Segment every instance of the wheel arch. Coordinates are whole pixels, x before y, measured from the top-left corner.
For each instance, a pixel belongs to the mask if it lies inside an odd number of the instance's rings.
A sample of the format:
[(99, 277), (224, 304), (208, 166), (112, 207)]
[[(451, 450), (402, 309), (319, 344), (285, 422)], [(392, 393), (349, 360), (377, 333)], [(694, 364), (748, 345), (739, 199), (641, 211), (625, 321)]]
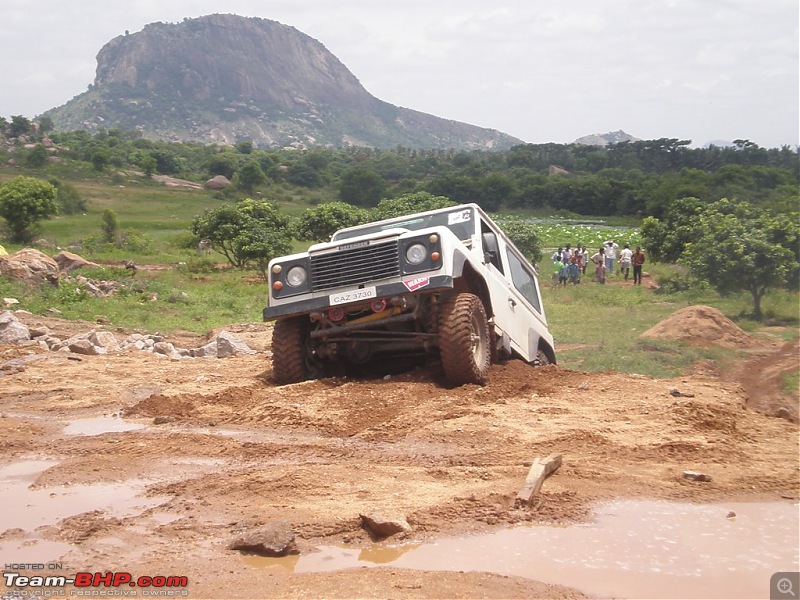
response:
[(465, 261), (463, 255), (461, 255), (461, 265), (454, 264), (454, 282), (453, 293), (457, 294), (459, 293), (468, 292), (478, 296), (483, 304), (488, 319), (492, 318), (494, 314), (488, 287), (484, 279), (475, 269), (470, 263)]

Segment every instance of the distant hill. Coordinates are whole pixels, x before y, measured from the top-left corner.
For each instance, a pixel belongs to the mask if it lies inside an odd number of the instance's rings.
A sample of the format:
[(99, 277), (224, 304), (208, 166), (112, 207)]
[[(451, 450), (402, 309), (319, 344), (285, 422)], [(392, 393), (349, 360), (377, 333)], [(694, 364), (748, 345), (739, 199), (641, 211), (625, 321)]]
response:
[(624, 142), (641, 141), (641, 140), (619, 129), (618, 131), (601, 134), (593, 134), (581, 137), (575, 140), (574, 143), (582, 145), (605, 146), (609, 144)]
[(51, 118), (57, 130), (113, 128), (138, 129), (148, 139), (232, 144), (248, 138), (261, 147), (296, 145), (313, 146), (346, 146), (478, 149), (502, 150), (524, 142), (498, 131), (454, 121), (390, 104), (369, 94), (356, 77), (320, 42), (290, 26), (266, 19), (216, 14), (172, 24), (158, 23), (148, 24), (142, 31), (114, 38), (98, 52), (96, 78), (88, 91), (43, 114)]

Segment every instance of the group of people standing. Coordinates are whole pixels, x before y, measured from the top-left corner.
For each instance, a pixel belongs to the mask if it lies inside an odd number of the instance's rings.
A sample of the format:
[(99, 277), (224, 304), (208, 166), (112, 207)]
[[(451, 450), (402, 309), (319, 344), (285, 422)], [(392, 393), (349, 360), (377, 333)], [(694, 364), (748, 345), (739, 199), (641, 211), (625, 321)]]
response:
[(612, 240), (607, 240), (591, 257), (585, 245), (578, 245), (574, 250), (569, 243), (560, 248), (552, 255), (553, 267), (553, 286), (580, 283), (581, 277), (585, 274), (587, 265), (591, 261), (595, 266), (595, 279), (597, 283), (604, 284), (607, 275), (613, 275), (617, 259), (617, 254), (619, 249), (619, 269), (627, 282), (632, 268), (634, 285), (641, 285), (642, 267), (645, 261), (645, 255), (640, 246), (636, 246), (635, 252), (631, 250), (629, 244), (625, 244), (621, 251), (618, 244)]

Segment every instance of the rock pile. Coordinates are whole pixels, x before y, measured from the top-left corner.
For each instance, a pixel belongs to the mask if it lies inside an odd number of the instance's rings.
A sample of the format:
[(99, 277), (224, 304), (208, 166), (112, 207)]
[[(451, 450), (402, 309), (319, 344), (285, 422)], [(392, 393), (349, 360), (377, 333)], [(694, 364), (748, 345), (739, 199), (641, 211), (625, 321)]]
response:
[(191, 349), (177, 348), (160, 335), (154, 334), (131, 334), (121, 340), (111, 332), (102, 330), (77, 334), (63, 340), (53, 335), (51, 330), (45, 326), (34, 326), (29, 328), (16, 317), (13, 312), (7, 310), (0, 313), (0, 343), (31, 345), (35, 345), (44, 350), (69, 352), (85, 355), (99, 355), (134, 350), (142, 351), (172, 359), (195, 358), (223, 358), (239, 354), (256, 354), (242, 339), (227, 331), (220, 331), (215, 339), (200, 347)]

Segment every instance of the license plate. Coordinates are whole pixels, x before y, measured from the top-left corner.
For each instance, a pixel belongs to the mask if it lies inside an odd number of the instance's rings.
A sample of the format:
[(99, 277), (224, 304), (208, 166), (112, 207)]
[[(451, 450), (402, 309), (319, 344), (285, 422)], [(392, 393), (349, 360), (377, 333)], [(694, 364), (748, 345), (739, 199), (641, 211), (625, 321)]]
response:
[(332, 305), (342, 304), (368, 300), (376, 297), (376, 287), (373, 286), (360, 289), (341, 292), (329, 295), (329, 303)]

